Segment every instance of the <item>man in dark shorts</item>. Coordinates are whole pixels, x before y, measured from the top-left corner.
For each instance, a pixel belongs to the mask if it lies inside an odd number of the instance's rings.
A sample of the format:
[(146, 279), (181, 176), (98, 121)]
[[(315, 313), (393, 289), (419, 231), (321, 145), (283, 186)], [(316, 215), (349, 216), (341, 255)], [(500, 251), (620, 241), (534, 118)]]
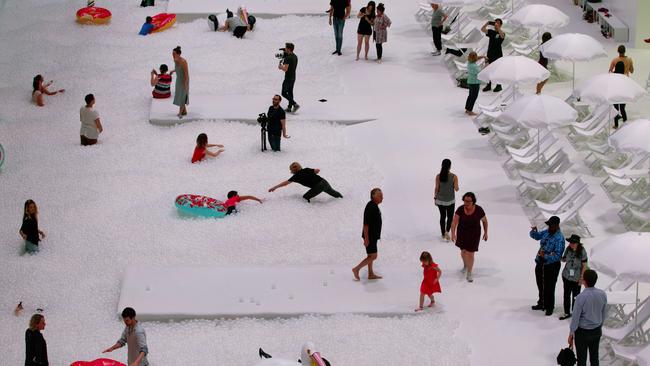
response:
[[(502, 29), (502, 20), (497, 18), (494, 22), (487, 21), (480, 30), (489, 38), (487, 54), (487, 65), (494, 62), (503, 56), (502, 48), (502, 44), (505, 38), (505, 34)], [(491, 90), (491, 83), (490, 81), (482, 91), (486, 92)], [(497, 84), (493, 92), (498, 92), (502, 90), (501, 84)], [(494, 29), (487, 29), (488, 25), (493, 25)]]
[(296, 71), (298, 59), (294, 52), (294, 43), (285, 43), (283, 62), (277, 67), (286, 74), (283, 82), (281, 95), (288, 100), (289, 103), (286, 112), (295, 112), (301, 107), (294, 101), (293, 90), (296, 79)]
[(327, 181), (318, 175), (321, 169), (302, 168), (300, 164), (294, 161), (289, 167), (293, 176), (287, 180), (269, 189), (269, 192), (273, 192), (278, 188), (283, 187), (293, 182), (295, 182), (307, 187), (310, 188), (302, 197), (309, 202), (314, 197), (323, 192), (337, 198), (344, 198), (341, 194), (332, 188)]
[(351, 8), (350, 0), (330, 0), (329, 19), (329, 25), (333, 26), (335, 36), (336, 48), (332, 54), (342, 55), (341, 51), (343, 39), (343, 32), (346, 19), (350, 16), (350, 12)]
[(268, 119), (267, 128), (267, 134), (269, 143), (271, 147), (272, 151), (281, 151), (281, 137), (289, 138), (286, 132), (286, 112), (281, 108), (280, 103), (282, 99), (280, 95), (275, 95), (272, 100), (272, 106), (269, 107), (267, 114)]
[(378, 206), (383, 200), (383, 194), (380, 188), (373, 188), (370, 193), (371, 200), (367, 204), (364, 211), (363, 228), (362, 236), (364, 240), (364, 245), (366, 249), (367, 257), (352, 269), (355, 282), (360, 280), (359, 272), (364, 266), (368, 266), (368, 279), (370, 280), (383, 278), (373, 272), (373, 263), (378, 257), (377, 243), (380, 239), (382, 224), (381, 212)]

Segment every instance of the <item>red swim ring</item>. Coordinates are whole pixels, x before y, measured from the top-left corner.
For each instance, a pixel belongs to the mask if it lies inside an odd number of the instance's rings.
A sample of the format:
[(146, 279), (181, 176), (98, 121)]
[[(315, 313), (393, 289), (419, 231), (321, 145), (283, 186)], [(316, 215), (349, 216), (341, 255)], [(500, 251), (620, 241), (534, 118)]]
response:
[(74, 362), (69, 366), (126, 366), (124, 364), (114, 360), (104, 358), (100, 358), (93, 361), (78, 361)]
[(87, 7), (77, 10), (76, 16), (77, 22), (84, 24), (103, 24), (107, 23), (111, 20), (112, 14), (108, 9), (97, 7)]
[(175, 24), (176, 20), (176, 14), (162, 13), (152, 16), (152, 23), (154, 26), (152, 32), (158, 32), (163, 31), (171, 27)]

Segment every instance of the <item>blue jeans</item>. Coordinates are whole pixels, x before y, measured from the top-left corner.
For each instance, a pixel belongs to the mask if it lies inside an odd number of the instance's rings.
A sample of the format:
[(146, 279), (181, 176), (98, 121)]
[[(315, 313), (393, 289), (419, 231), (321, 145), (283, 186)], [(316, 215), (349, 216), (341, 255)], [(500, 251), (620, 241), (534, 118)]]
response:
[(280, 145), (281, 143), (281, 131), (276, 134), (269, 131), (267, 134), (269, 143), (271, 147), (272, 151), (281, 151)]
[(39, 251), (39, 247), (37, 244), (33, 244), (32, 242), (25, 240), (25, 249), (26, 253), (30, 254), (34, 254), (38, 252)]
[(345, 22), (345, 20), (334, 17), (333, 20), (333, 26), (336, 44), (336, 51), (340, 53), (341, 52), (343, 37), (343, 33)]

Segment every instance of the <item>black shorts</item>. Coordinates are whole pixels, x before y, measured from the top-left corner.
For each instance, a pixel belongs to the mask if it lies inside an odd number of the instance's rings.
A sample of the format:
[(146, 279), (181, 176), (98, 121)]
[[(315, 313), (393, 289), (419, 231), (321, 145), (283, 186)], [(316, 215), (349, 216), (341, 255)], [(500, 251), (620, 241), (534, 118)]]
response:
[(368, 246), (366, 248), (366, 253), (369, 254), (375, 254), (378, 252), (377, 247), (377, 243), (378, 239), (370, 239), (369, 242)]

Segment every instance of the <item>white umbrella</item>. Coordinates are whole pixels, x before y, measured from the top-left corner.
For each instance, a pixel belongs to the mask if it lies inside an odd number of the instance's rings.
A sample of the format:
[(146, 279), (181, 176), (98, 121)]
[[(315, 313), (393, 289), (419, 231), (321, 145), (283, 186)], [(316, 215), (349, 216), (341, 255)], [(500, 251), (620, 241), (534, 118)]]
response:
[(522, 84), (537, 83), (550, 77), (550, 72), (535, 61), (525, 56), (505, 56), (500, 58), (483, 69), (478, 75), (478, 79), (485, 82), (492, 82), (500, 84), (515, 84), (515, 90), (517, 86)]
[[(632, 79), (622, 74), (614, 73), (606, 73), (594, 76), (587, 80), (578, 87), (575, 94), (581, 100), (598, 104), (616, 104), (627, 103), (635, 101), (646, 95), (648, 93), (642, 88)], [(611, 112), (608, 118), (611, 119)]]
[(540, 46), (540, 50), (546, 58), (554, 60), (562, 60), (571, 61), (573, 65), (572, 84), (572, 88), (575, 93), (575, 62), (580, 61), (589, 61), (599, 57), (607, 56), (607, 54), (601, 43), (592, 37), (584, 34), (576, 33), (566, 33), (554, 37)]
[(630, 232), (613, 236), (597, 245), (592, 249), (589, 261), (590, 265), (602, 272), (614, 277), (633, 281), (637, 282), (636, 292), (637, 310), (638, 308), (638, 282), (650, 282), (650, 267), (648, 264), (648, 258), (650, 258), (650, 233)]
[(611, 145), (618, 149), (642, 151), (650, 153), (650, 120), (642, 119), (630, 122), (614, 133), (609, 139)]
[(529, 128), (533, 128), (537, 129), (538, 155), (539, 160), (539, 143), (540, 129), (549, 129), (563, 127), (575, 122), (578, 116), (578, 112), (563, 100), (556, 97), (544, 94), (534, 94), (525, 96), (513, 102), (507, 108), (498, 118), (502, 121), (513, 124), (519, 124)]
[(510, 22), (524, 26), (546, 29), (560, 28), (569, 24), (570, 18), (564, 13), (558, 9), (552, 6), (540, 4), (531, 4), (523, 7), (516, 11), (509, 19)]

